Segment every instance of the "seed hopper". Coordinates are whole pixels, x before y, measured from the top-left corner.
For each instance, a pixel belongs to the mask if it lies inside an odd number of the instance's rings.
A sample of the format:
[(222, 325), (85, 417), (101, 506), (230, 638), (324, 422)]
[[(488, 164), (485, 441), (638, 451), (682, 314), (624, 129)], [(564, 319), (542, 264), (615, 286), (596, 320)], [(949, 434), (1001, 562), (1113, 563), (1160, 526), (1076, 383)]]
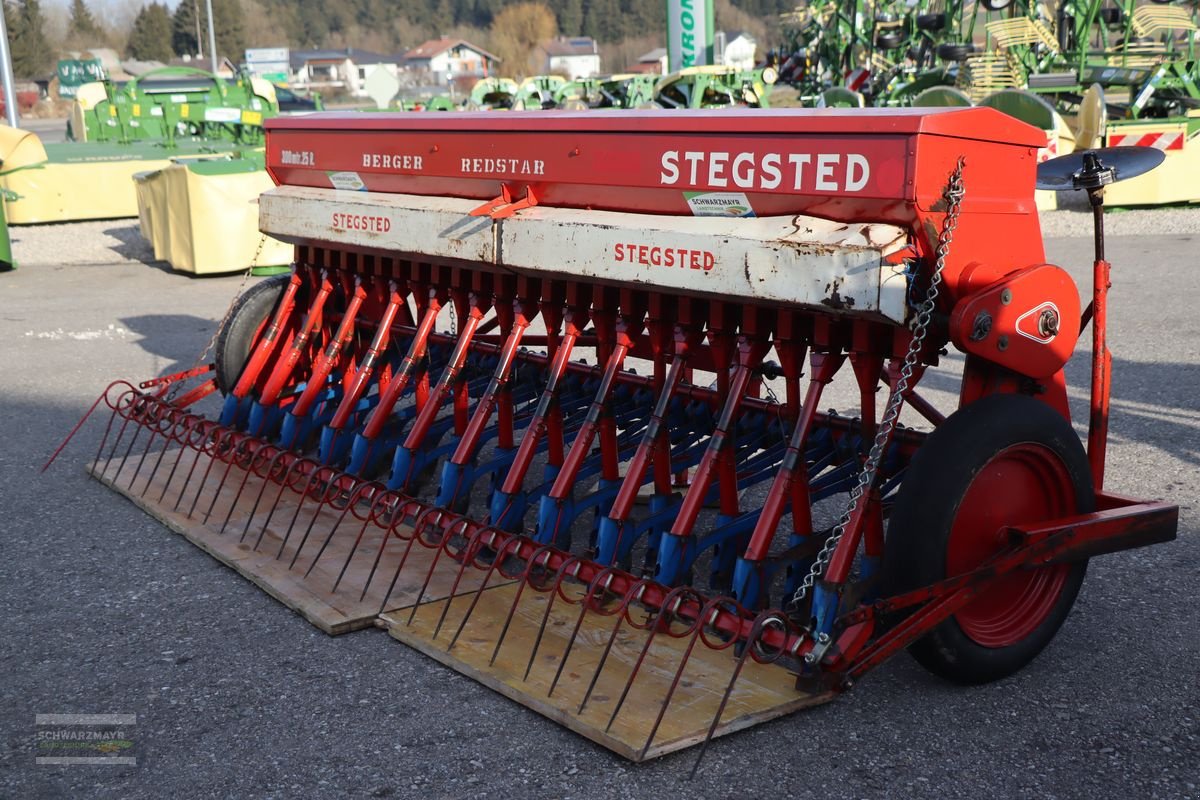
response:
[[(293, 274), (255, 284), (231, 308), (215, 341), (215, 364), (141, 384), (115, 383), (100, 401), (112, 409), (92, 473), (331, 633), (373, 626), (631, 759), (654, 757), (833, 697), (905, 647), (931, 671), (963, 685), (996, 680), (1021, 669), (1048, 644), (1070, 611), (1090, 557), (1175, 538), (1177, 507), (1114, 495), (1104, 487), (1111, 358), (1104, 341), (1109, 270), (1101, 248), (1085, 301), (1068, 273), (1045, 259), (1033, 194), (1042, 132), (988, 108), (949, 109), (491, 114), (308, 115), (268, 123), (267, 164), (277, 186), (260, 197), (261, 229), (296, 246)], [(1072, 426), (1064, 367), (1089, 327), (1093, 344), (1086, 450)], [(1097, 199), (1113, 174), (1089, 162), (1072, 173)], [(829, 410), (826, 392), (840, 375), (848, 380), (854, 407)], [(954, 385), (956, 410), (936, 408), (922, 384)]]

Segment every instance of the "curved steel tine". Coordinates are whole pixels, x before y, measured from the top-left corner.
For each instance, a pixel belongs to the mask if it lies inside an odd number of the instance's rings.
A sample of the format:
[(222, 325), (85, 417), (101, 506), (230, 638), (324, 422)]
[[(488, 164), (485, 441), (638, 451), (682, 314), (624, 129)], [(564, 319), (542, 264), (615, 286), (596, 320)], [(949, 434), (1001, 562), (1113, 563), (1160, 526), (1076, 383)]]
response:
[[(207, 524), (212, 511), (230, 473), (236, 458), (235, 452), (238, 436), (236, 431), (229, 429), (229, 441), (230, 451), (222, 477), (218, 484), (204, 516), (203, 524)], [(208, 476), (213, 464), (220, 457), (215, 449), (213, 457), (207, 467), (199, 488), (187, 515), (190, 520), (204, 488), (208, 481)], [(215, 448), (220, 446), (219, 440)]]
[(185, 451), (191, 448), (191, 441), (192, 433), (202, 424), (203, 420), (193, 415), (188, 415), (185, 421), (185, 434), (182, 440), (175, 460), (165, 482), (161, 493), (156, 502), (161, 505), (173, 480), (183, 455)]
[(561, 658), (554, 677), (548, 690), (547, 697), (551, 697), (562, 674), (586, 615), (597, 588), (606, 592), (613, 575), (613, 567), (606, 567), (595, 576), (590, 584), (580, 604), (580, 612)]
[[(245, 471), (237, 492), (233, 501), (230, 505), (225, 518), (219, 531), (223, 533), (238, 503), (250, 476), (253, 472), (254, 466), (260, 454), (264, 454), (266, 447), (255, 450), (251, 455), (250, 461)], [(275, 459), (285, 451), (278, 451), (277, 455), (268, 462), (268, 476), (270, 473), (270, 468), (274, 463)], [(217, 498), (215, 495), (213, 499), (213, 504), (215, 504)], [(265, 487), (266, 481), (264, 480), (263, 486)]]
[(559, 589), (569, 567), (574, 566), (578, 572), (580, 558), (572, 556), (565, 560), (558, 570), (554, 584), (550, 592), (543, 618), (537, 634), (535, 638), (535, 642), (523, 675), (523, 680), (527, 681), (542, 640), (550, 615), (556, 599), (559, 595)]
[(591, 696), (624, 621), (629, 605), (639, 599), (647, 584), (647, 579), (641, 579), (631, 586), (622, 601), (621, 605), (616, 613), (616, 623), (608, 638), (600, 659), (586, 690), (583, 698), (577, 710), (577, 715), (582, 715), (587, 703)]
[[(411, 625), (422, 599), (440, 560), (441, 556), (455, 529), (465, 522), (469, 523), (465, 516), (457, 516), (449, 529), (443, 528), (441, 541), (437, 545), (436, 552), (415, 600), (410, 609), (410, 613), (405, 626)], [(461, 578), (462, 571), (465, 567), (465, 561), (458, 573)], [(457, 579), (454, 585), (457, 586)]]
[[(106, 425), (105, 431), (101, 439), (93, 464), (99, 464), (105, 446), (111, 433), (113, 422), (118, 414), (117, 406), (114, 405)], [(100, 479), (90, 470), (89, 475), (96, 479)], [(102, 470), (101, 475), (106, 471), (109, 462), (105, 461), (105, 470)], [(42, 467), (44, 472), (46, 467)], [(123, 431), (124, 425), (121, 426)], [(48, 461), (47, 466), (50, 466)], [(119, 397), (117, 402), (119, 403)]]
[[(123, 438), (126, 430), (133, 417), (133, 407), (139, 394), (136, 390), (132, 389), (119, 397), (113, 409), (114, 415), (119, 414), (123, 417), (123, 422), (105, 460), (105, 466), (101, 473), (100, 478), (106, 477), (108, 469)], [(122, 414), (120, 408), (121, 398), (130, 395), (129, 415)], [(121, 465), (113, 478), (114, 483), (124, 462), (122, 459)], [(135, 426), (135, 432), (141, 426)]]
[(708, 617), (724, 599), (718, 598), (704, 604), (699, 615), (693, 624), (696, 628), (691, 632), (688, 644), (681, 658), (669, 688), (661, 705), (654, 724), (639, 754), (638, 761), (644, 759), (661, 725), (697, 641), (701, 638), (703, 629)]
[[(355, 554), (368, 526), (372, 521), (375, 507), (384, 497), (388, 496), (388, 491), (381, 483), (373, 482), (368, 484), (364, 484), (359, 490), (364, 490), (370, 486), (378, 487), (379, 492), (373, 500), (365, 518), (352, 546), (348, 549), (346, 558), (332, 587), (331, 594), (336, 592)], [(338, 517), (322, 544), (305, 574), (306, 577), (316, 565), (344, 520), (358, 500), (352, 497), (350, 501)], [(383, 534), (383, 543), (389, 535), (389, 530), (385, 530)], [(310, 525), (310, 530), (315, 520), (315, 516)]]
[[(734, 687), (747, 660), (752, 654), (766, 628), (773, 624), (778, 624), (786, 631), (786, 624), (776, 612), (768, 610), (760, 613), (740, 654), (728, 684), (704, 739), (688, 777), (689, 780), (693, 779), (718, 726)], [(773, 658), (768, 660), (773, 662), (778, 659), (779, 653)]]
[[(152, 469), (146, 479), (145, 484), (138, 497), (144, 497), (145, 493), (149, 488), (160, 466), (168, 448), (172, 440), (169, 433), (162, 434), (163, 441), (163, 445)], [(173, 429), (176, 423), (172, 421), (169, 427)], [(170, 410), (168, 417), (173, 416), (174, 412)], [(131, 482), (130, 490), (132, 491), (133, 487)], [(161, 418), (159, 424), (163, 424)], [(158, 433), (156, 425), (155, 433)]]
[[(316, 463), (302, 457), (291, 462), (280, 477), (279, 486), (276, 497), (270, 508), (253, 547), (252, 551), (256, 552), (264, 537), (275, 512), (286, 490), (288, 490), (292, 472), (299, 470), (300, 465)], [(245, 527), (239, 541), (243, 540), (248, 532), (255, 513), (257, 512), (258, 503), (256, 499), (255, 506), (247, 520)], [(267, 483), (271, 480), (273, 469), (269, 469), (260, 491), (258, 500), (264, 495)]]
[[(257, 512), (267, 486), (271, 482), (276, 467), (289, 452), (285, 450), (279, 450), (267, 465), (266, 474), (262, 477), (262, 481), (254, 503), (247, 517), (239, 542), (244, 541), (254, 517)], [(283, 491), (286, 485), (287, 476), (295, 462), (292, 462), (281, 477), (279, 495)], [(253, 549), (257, 550), (257, 541)], [(260, 532), (259, 542), (263, 536)], [(265, 533), (265, 524), (262, 532)]]
[[(172, 512), (177, 511), (186, 493), (187, 488), (190, 484), (196, 468), (202, 456), (205, 455), (204, 450), (204, 443), (212, 432), (219, 429), (214, 428), (206, 432), (196, 449), (196, 454), (189, 468), (178, 496), (172, 508)], [(210, 458), (209, 463), (201, 483), (201, 488), (197, 493), (197, 498), (202, 490), (203, 484), (207, 482), (208, 470), (211, 466), (215, 458)], [(219, 444), (220, 437), (218, 433), (217, 442)]]
[(693, 591), (688, 587), (680, 586), (671, 590), (664, 599), (659, 614), (650, 627), (650, 632), (631, 671), (628, 679), (605, 727), (606, 733), (610, 730), (623, 705), (659, 630), (665, 625), (670, 626), (668, 615), (674, 615), (684, 594)]
[(535, 567), (538, 560), (543, 555), (547, 557), (554, 551), (550, 545), (544, 545), (532, 554), (520, 580), (512, 603), (489, 661), (489, 666), (493, 665), (504, 641), (521, 598), (524, 588), (529, 584), (532, 571)]
[[(361, 499), (360, 495), (364, 493), (374, 483), (362, 482), (357, 485), (351, 494), (345, 507), (305, 573), (306, 578), (323, 554), (335, 531), (345, 517)], [(330, 484), (322, 494), (322, 499), (315, 510), (307, 526), (304, 534), (289, 564), (289, 571), (293, 568), (308, 539), (311, 534), (324, 506), (329, 504), (330, 499), (325, 496), (331, 487), (336, 489), (342, 478), (348, 476), (346, 472), (341, 472), (332, 480)], [(362, 530), (371, 519), (370, 515), (377, 499), (372, 504)], [(351, 549), (351, 555), (357, 546), (357, 539), (355, 545)]]
[[(310, 474), (301, 493), (291, 520), (279, 547), (275, 560), (280, 559), (286, 547), (305, 501), (308, 496), (314, 482), (323, 471), (334, 471), (330, 468), (319, 464)], [(322, 489), (322, 499), (326, 493)], [(320, 504), (317, 510), (319, 514)]]
[[(460, 566), (450, 590), (446, 603), (435, 626), (431, 640), (435, 642), (455, 597), (463, 575), (467, 567), (473, 563), (477, 552), (476, 544), (482, 535), (487, 529), (479, 526), (470, 537), (466, 547), (463, 551)], [(449, 537), (451, 535), (448, 531), (445, 536)], [(455, 525), (460, 524), (456, 520)]]
[[(158, 429), (158, 425), (163, 418), (154, 413), (152, 426), (150, 428), (150, 435), (145, 448), (141, 455), (130, 479), (128, 490), (132, 492), (137, 479), (145, 462), (147, 456), (154, 443), (155, 439), (159, 434)], [(148, 427), (146, 424), (140, 424), (138, 429)]]
[[(379, 613), (383, 613), (386, 609), (386, 604), (394, 588), (420, 533), (425, 517), (440, 510), (433, 507), (426, 507), (417, 517), (414, 523), (414, 531), (397, 566), (388, 588), (381, 602)], [(388, 534), (382, 540), (366, 584), (360, 597), (360, 601), (364, 598), (371, 583), (384, 549), (391, 535), (396, 521), (389, 526)]]
[[(139, 423), (135, 425), (134, 433), (130, 440), (127, 448), (119, 463), (116, 471), (112, 479), (113, 484), (115, 485), (123, 471), (127, 460), (144, 426)], [(127, 418), (127, 422), (132, 420), (132, 411), (131, 417)]]
[[(521, 543), (520, 537), (509, 535), (494, 557), (486, 572), (484, 577), (476, 591), (468, 608), (461, 620), (447, 648), (447, 652), (452, 650), (478, 603), (492, 575), (499, 568), (503, 576), (503, 568), (499, 566), (507, 556), (510, 546)], [(487, 529), (493, 536), (498, 532), (493, 527)], [(489, 667), (494, 662), (495, 654), (489, 663)]]

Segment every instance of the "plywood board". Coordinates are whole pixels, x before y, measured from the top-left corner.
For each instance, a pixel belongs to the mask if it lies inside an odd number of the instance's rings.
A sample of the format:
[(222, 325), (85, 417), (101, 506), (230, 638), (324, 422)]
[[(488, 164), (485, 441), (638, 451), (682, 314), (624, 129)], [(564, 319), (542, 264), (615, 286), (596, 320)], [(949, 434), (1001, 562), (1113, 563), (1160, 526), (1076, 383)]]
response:
[[(119, 492), (174, 531), (234, 569), (329, 635), (372, 626), (380, 611), (410, 607), (420, 598), (437, 599), (447, 597), (459, 572), (459, 564), (444, 554), (430, 574), (436, 551), (394, 536), (387, 539), (384, 530), (328, 507), (319, 508), (313, 499), (301, 503), (300, 494), (246, 473), (216, 461), (208, 471), (209, 458), (190, 449), (169, 449), (160, 462), (156, 445), (143, 461), (139, 445), (123, 463), (120, 456), (94, 464), (90, 470), (101, 482)], [(484, 577), (478, 569), (464, 569), (458, 590), (472, 591)], [(421, 593), (427, 574), (431, 577)]]
[[(527, 680), (524, 676), (550, 596), (526, 587), (494, 663), (489, 663), (514, 600), (516, 583), (485, 588), (464, 626), (462, 622), (475, 594), (421, 604), (416, 609), (382, 614), (379, 623), (397, 639), (518, 702), (633, 761), (648, 759), (703, 742), (737, 663), (732, 647), (718, 652), (696, 642), (660, 725), (648, 747), (647, 740), (690, 640), (657, 635), (610, 729), (609, 721), (646, 640), (646, 634), (623, 623), (583, 712), (578, 712), (617, 619), (592, 613), (585, 616), (553, 693), (549, 693), (581, 608), (558, 599), (552, 609)], [(832, 698), (831, 694), (811, 695), (795, 689), (795, 676), (780, 666), (762, 665), (748, 660), (733, 690), (715, 735), (724, 735)], [(444, 611), (446, 617), (435, 639), (434, 631)], [(452, 649), (448, 649), (461, 624), (462, 629)]]

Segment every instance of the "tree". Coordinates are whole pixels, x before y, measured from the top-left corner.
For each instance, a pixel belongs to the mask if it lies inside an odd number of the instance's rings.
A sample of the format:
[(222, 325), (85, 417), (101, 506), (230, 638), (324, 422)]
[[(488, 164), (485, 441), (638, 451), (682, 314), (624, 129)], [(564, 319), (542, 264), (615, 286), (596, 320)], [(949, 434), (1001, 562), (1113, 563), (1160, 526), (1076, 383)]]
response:
[[(177, 55), (195, 55), (208, 52), (208, 28), (206, 0), (181, 0), (171, 21), (170, 43)], [(244, 12), (238, 0), (212, 0), (216, 44), (218, 53), (235, 61), (241, 61), (245, 47)]]
[(11, 3), (5, 0), (3, 4), (6, 24), (8, 31), (13, 72), (17, 78), (35, 78), (42, 77), (49, 72), (53, 65), (53, 55), (44, 30), (45, 20), (38, 0), (20, 0)]
[(558, 12), (558, 23), (560, 31), (567, 36), (577, 36), (582, 32), (583, 24), (583, 7), (582, 0), (562, 0)]
[(518, 79), (542, 70), (537, 62), (540, 54), (539, 46), (557, 35), (557, 23), (553, 12), (542, 2), (521, 2), (504, 8), (493, 19), (491, 30), (491, 44), (496, 55), (501, 58), (506, 74)]
[(72, 0), (70, 12), (70, 20), (68, 30), (68, 35), (74, 37), (97, 37), (102, 33), (96, 21), (84, 0)]
[(154, 2), (141, 10), (134, 21), (127, 46), (128, 56), (143, 61), (157, 61), (166, 62), (170, 60), (173, 54), (170, 46), (171, 38), (171, 15), (165, 4)]

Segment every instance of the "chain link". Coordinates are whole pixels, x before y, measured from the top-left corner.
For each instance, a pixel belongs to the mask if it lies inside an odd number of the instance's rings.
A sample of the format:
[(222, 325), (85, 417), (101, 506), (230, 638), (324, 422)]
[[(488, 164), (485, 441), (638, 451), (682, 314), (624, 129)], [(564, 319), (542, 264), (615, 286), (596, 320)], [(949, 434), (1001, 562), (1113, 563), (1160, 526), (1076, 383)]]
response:
[(875, 482), (885, 446), (899, 417), (905, 393), (920, 357), (939, 293), (945, 262), (956, 230), (964, 192), (962, 177), (965, 159), (960, 157), (943, 193), (948, 208), (935, 252), (934, 269), (923, 301), (910, 322), (912, 337), (899, 374), (873, 443), (855, 486), (851, 492), (847, 506), (838, 523), (832, 530), (803, 580), (788, 604), (789, 614), (797, 611), (816, 581), (824, 572), (862, 498)]
[[(254, 270), (258, 265), (258, 261), (264, 248), (267, 238), (266, 234), (260, 234), (260, 238), (254, 255), (249, 266), (243, 275), (242, 279), (229, 304), (221, 321), (216, 327), (208, 343), (200, 352), (191, 369), (195, 369), (204, 365), (215, 347), (216, 342), (229, 320)], [(182, 388), (184, 381), (176, 381), (171, 387), (166, 396), (166, 402), (172, 401)]]

